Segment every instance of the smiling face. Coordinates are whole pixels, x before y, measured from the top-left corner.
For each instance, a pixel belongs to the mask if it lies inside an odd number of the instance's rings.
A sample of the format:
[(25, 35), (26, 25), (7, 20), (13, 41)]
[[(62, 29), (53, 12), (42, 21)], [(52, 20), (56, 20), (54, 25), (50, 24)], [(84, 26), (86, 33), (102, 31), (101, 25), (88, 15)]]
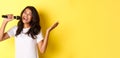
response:
[(25, 24), (29, 24), (32, 19), (32, 11), (28, 8), (26, 8), (23, 13), (22, 16), (22, 22)]
[(36, 8), (32, 6), (28, 6), (24, 8), (21, 13), (20, 16), (21, 17), (17, 25), (18, 27), (16, 31), (15, 37), (16, 36), (20, 34), (22, 32), (23, 28), (30, 28), (26, 34), (30, 35), (33, 39), (36, 39), (36, 35), (38, 35), (41, 30), (40, 21), (39, 15), (36, 9), (34, 9)]

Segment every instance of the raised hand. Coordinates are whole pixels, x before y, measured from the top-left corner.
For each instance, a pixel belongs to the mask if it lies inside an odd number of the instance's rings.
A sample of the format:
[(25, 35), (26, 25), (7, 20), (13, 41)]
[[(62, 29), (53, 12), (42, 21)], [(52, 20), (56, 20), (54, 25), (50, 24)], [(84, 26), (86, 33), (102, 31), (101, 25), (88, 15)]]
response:
[(58, 26), (59, 22), (56, 22), (46, 30), (50, 32), (52, 30), (56, 27)]

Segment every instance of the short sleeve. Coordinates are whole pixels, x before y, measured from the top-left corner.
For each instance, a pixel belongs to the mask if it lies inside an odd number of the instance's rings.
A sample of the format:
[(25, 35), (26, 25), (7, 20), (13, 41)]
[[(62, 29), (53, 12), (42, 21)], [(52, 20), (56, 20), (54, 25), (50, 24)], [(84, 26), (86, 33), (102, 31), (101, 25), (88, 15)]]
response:
[(43, 40), (43, 36), (41, 31), (37, 36), (37, 43), (38, 43)]
[(16, 26), (12, 27), (11, 29), (9, 29), (7, 33), (10, 37), (15, 36), (15, 34)]

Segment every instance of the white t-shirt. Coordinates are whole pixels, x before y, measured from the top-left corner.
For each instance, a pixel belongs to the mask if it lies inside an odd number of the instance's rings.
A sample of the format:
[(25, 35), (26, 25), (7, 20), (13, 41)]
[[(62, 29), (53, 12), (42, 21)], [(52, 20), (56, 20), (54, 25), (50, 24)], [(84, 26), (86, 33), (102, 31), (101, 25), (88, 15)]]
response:
[(15, 58), (39, 58), (38, 55), (37, 43), (41, 41), (42, 40), (43, 40), (42, 32), (41, 32), (38, 34), (36, 39), (32, 39), (32, 37), (31, 37), (26, 34), (25, 33), (31, 28), (23, 28), (23, 30), (19, 35), (15, 36), (17, 28), (17, 26), (15, 26), (12, 28), (7, 32), (10, 37), (14, 36), (15, 38)]

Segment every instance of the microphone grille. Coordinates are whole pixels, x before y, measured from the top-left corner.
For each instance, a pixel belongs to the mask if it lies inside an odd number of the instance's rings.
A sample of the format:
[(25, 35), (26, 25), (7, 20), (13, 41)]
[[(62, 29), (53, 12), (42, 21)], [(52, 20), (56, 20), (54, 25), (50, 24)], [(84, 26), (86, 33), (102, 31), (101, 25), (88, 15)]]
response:
[(19, 16), (14, 16), (14, 18), (18, 20), (22, 18)]

